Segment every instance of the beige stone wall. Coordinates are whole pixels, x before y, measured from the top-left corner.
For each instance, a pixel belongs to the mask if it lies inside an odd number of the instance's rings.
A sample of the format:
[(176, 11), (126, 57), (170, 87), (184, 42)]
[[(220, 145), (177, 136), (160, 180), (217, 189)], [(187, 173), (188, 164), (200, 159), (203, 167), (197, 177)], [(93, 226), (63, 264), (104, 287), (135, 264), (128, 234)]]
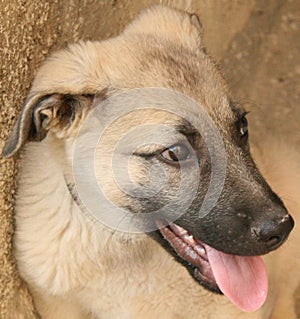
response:
[[(299, 77), (300, 73), (299, 36), (299, 22), (296, 17), (299, 12), (299, 2), (295, 0), (250, 0), (246, 1), (238, 0), (181, 0), (164, 2), (171, 5), (197, 12), (205, 29), (205, 42), (209, 51), (221, 64), (221, 68), (231, 87), (234, 97), (239, 97), (253, 112), (254, 127), (264, 127), (289, 136), (296, 143), (300, 146), (299, 121)], [(18, 111), (25, 99), (36, 70), (43, 59), (52, 51), (80, 39), (102, 39), (115, 35), (143, 8), (161, 1), (155, 0), (106, 0), (102, 1), (86, 0), (0, 0), (0, 56), (1, 60), (0, 79), (1, 96), (0, 113), (0, 148), (1, 148)], [(18, 160), (5, 160), (0, 157), (0, 319), (35, 318), (34, 311), (28, 292), (18, 277), (12, 252), (13, 216), (13, 209), (15, 189), (15, 178), (18, 166)], [(255, 129), (256, 136), (262, 131)]]

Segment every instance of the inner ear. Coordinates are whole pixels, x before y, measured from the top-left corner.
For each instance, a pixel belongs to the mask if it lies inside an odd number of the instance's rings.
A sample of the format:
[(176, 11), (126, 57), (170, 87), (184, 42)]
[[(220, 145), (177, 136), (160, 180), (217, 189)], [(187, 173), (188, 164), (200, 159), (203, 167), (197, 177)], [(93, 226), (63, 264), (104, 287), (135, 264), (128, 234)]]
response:
[[(30, 128), (28, 133), (27, 140), (32, 141), (41, 141), (46, 136), (48, 129), (49, 131), (49, 126), (52, 121), (54, 117), (54, 109), (60, 106), (61, 102), (63, 99), (63, 95), (57, 94), (52, 94), (54, 95), (45, 96), (40, 99), (37, 104), (32, 107), (32, 116)], [(25, 117), (25, 113), (23, 115), (21, 111), (20, 118)], [(30, 119), (26, 119), (24, 120), (30, 121)], [(26, 131), (21, 133), (26, 134)], [(23, 112), (26, 113), (26, 111)]]
[(49, 131), (51, 130), (55, 133), (66, 132), (70, 129), (72, 125), (77, 118), (81, 118), (83, 113), (85, 113), (90, 109), (94, 99), (94, 95), (84, 95), (53, 94), (29, 98), (23, 107), (13, 128), (6, 142), (2, 151), (2, 155), (5, 157), (11, 157), (28, 141), (40, 141), (44, 139)]
[(32, 129), (28, 138), (30, 140), (42, 140), (46, 135), (48, 131), (52, 129), (56, 131), (65, 130), (69, 128), (78, 114), (83, 112), (83, 108), (88, 106), (91, 102), (88, 97), (81, 96), (63, 95), (55, 94), (47, 98), (46, 96), (40, 103), (34, 107), (33, 113), (33, 117), (34, 125), (32, 125)]
[(70, 95), (54, 94), (50, 96), (46, 96), (34, 107), (33, 112), (33, 125), (31, 126), (31, 130), (28, 137), (28, 140), (40, 141), (46, 136), (48, 131), (53, 130), (54, 132), (67, 131), (72, 125), (76, 117), (80, 117), (91, 105), (93, 100), (93, 96), (89, 95)]

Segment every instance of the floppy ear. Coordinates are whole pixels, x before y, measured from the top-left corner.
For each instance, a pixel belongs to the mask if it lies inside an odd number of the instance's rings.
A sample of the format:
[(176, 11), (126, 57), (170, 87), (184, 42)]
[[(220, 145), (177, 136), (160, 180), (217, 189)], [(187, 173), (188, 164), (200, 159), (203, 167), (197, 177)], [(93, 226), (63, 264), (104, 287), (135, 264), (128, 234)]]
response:
[(93, 95), (79, 95), (57, 94), (50, 94), (46, 95), (38, 94), (28, 98), (19, 115), (15, 124), (12, 129), (4, 146), (2, 152), (2, 156), (7, 158), (16, 154), (27, 141), (40, 141), (44, 139), (49, 130), (59, 131), (68, 130), (78, 115), (82, 114), (83, 110), (88, 108), (92, 103), (93, 99)]
[(202, 37), (203, 29), (200, 21), (197, 15), (160, 5), (156, 5), (144, 11), (125, 29), (124, 34), (135, 34), (139, 33), (146, 34), (152, 34), (156, 36), (164, 37), (169, 40), (174, 41), (190, 48), (199, 49), (203, 49), (202, 44)]

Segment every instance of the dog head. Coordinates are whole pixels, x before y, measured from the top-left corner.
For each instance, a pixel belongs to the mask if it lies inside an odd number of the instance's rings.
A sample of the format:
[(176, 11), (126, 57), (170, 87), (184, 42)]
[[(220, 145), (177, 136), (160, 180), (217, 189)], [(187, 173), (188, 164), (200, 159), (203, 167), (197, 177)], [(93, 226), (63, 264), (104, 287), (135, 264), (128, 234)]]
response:
[[(106, 198), (134, 216), (144, 216), (159, 211), (160, 215), (151, 215), (152, 225), (147, 218), (140, 218), (151, 231), (148, 235), (158, 242), (189, 270), (193, 277), (210, 290), (223, 292), (242, 308), (247, 310), (255, 308), (253, 298), (250, 306), (243, 305), (221, 272), (240, 263), (241, 270), (236, 270), (236, 276), (230, 278), (236, 285), (238, 274), (257, 271), (259, 280), (266, 280), (259, 259), (253, 257), (243, 258), (237, 256), (253, 256), (265, 254), (277, 248), (285, 241), (293, 226), (293, 220), (288, 214), (282, 202), (266, 183), (256, 167), (250, 155), (246, 114), (238, 105), (232, 102), (224, 82), (214, 64), (203, 50), (201, 37), (202, 29), (197, 16), (161, 7), (154, 7), (139, 16), (119, 37), (99, 43), (88, 42), (72, 45), (67, 49), (53, 54), (43, 65), (36, 76), (29, 95), (3, 150), (3, 155), (7, 157), (14, 155), (27, 141), (54, 141), (63, 146), (67, 161), (74, 161), (74, 154), (84, 160), (85, 154), (93, 154), (95, 162), (95, 181), (100, 184)], [(214, 187), (220, 190), (216, 199), (206, 211), (200, 212), (211, 186), (211, 180), (215, 181)], [(116, 181), (114, 169), (122, 170), (124, 166), (128, 175), (122, 173), (122, 181)], [(81, 132), (83, 140), (79, 148), (75, 145)], [(95, 131), (98, 139), (95, 145), (90, 142)], [(153, 230), (153, 225), (157, 225), (160, 230)], [(104, 213), (109, 215), (113, 209)]]

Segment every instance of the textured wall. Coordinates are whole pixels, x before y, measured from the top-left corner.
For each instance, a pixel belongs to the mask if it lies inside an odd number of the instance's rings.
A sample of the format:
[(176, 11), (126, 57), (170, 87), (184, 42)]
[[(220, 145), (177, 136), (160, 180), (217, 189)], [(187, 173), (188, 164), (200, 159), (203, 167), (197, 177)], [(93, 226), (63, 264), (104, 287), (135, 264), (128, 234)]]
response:
[[(300, 116), (299, 97), (300, 56), (299, 51), (299, 26), (296, 20), (297, 10), (299, 15), (299, 2), (291, 0), (287, 1), (279, 0), (248, 1), (228, 0), (184, 0), (182, 1), (164, 1), (171, 5), (195, 11), (199, 14), (205, 29), (205, 42), (211, 54), (222, 63), (223, 71), (231, 86), (234, 96), (243, 100), (256, 115), (256, 121), (266, 127), (289, 135), (299, 145), (300, 135), (295, 134), (299, 126), (296, 115)], [(117, 34), (134, 15), (143, 8), (159, 1), (119, 0), (110, 1), (90, 0), (27, 0), (0, 0), (0, 55), (1, 63), (0, 78), (1, 98), (0, 121), (0, 149), (19, 109), (24, 101), (33, 78), (39, 64), (52, 50), (63, 47), (68, 43), (84, 39), (102, 39)], [(13, 202), (18, 161), (0, 159), (0, 319), (35, 318), (33, 307), (27, 290), (18, 278), (12, 254), (13, 214)]]
[(300, 135), (299, 131), (300, 117), (300, 110), (299, 106), (300, 96), (300, 2), (295, 0), (286, 1), (274, 0), (257, 1), (253, 10), (243, 29), (235, 35), (223, 57), (222, 65), (227, 79), (235, 96), (246, 104), (246, 108), (252, 111), (249, 118), (258, 129), (251, 130), (257, 140), (261, 139), (263, 127), (288, 138), (290, 143), (296, 143), (300, 147)]

